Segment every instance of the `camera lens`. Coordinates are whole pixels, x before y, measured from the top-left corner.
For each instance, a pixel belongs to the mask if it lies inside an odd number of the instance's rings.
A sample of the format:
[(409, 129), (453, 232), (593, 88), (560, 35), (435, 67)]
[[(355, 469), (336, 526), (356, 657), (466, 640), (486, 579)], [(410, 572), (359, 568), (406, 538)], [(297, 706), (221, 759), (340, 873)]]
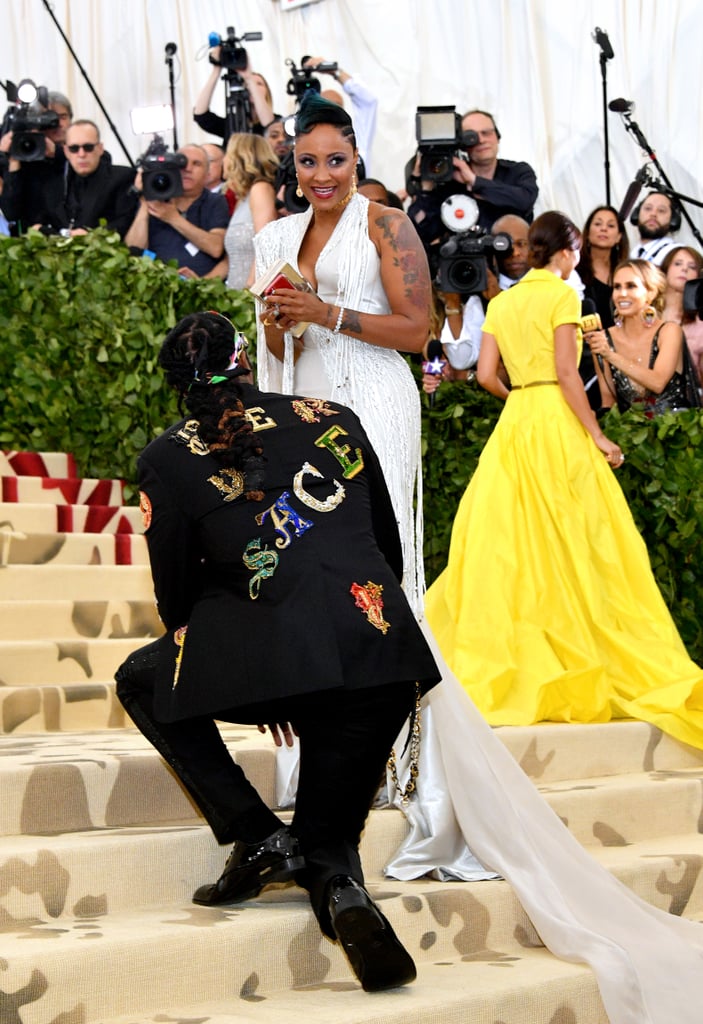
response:
[(165, 173), (157, 173), (150, 177), (150, 187), (152, 192), (156, 194), (162, 194), (170, 190), (172, 186), (172, 179), (170, 175)]
[(10, 156), (25, 162), (42, 160), (45, 154), (45, 141), (44, 137), (40, 132), (14, 132), (10, 152)]
[(475, 260), (465, 258), (454, 261), (447, 273), (448, 282), (451, 286), (451, 291), (473, 293), (482, 289), (479, 287), (482, 276), (480, 266)]
[(428, 159), (427, 165), (427, 175), (429, 178), (438, 179), (447, 177), (451, 175), (451, 171), (453, 167), (450, 160), (444, 156), (438, 156)]

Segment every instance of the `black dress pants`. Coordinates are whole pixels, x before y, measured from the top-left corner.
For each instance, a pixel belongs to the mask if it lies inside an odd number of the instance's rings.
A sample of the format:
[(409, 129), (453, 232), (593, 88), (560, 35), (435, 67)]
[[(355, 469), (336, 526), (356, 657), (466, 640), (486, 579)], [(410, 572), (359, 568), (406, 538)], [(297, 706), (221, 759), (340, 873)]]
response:
[(331, 934), (324, 897), (328, 881), (337, 874), (349, 875), (362, 884), (364, 880), (358, 850), (360, 837), (393, 743), (414, 705), (415, 682), (401, 682), (354, 690), (335, 689), (281, 699), (263, 704), (223, 710), (217, 714), (168, 723), (157, 721), (153, 714), (153, 687), (162, 639), (134, 653), (116, 673), (118, 697), (136, 725), (175, 771), (221, 843), (243, 840), (248, 843), (261, 840), (281, 826), (281, 820), (269, 809), (228, 752), (214, 720), (249, 723), (289, 721), (300, 737), (300, 775), (291, 832), (298, 838), (307, 865), (296, 880), (309, 891), (312, 906), (324, 932)]

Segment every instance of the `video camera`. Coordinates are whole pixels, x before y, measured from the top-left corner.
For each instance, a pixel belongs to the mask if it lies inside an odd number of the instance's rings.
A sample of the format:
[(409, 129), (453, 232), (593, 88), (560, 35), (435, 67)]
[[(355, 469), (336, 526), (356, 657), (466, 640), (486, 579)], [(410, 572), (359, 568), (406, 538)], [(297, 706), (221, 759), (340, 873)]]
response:
[(142, 170), (142, 193), (145, 199), (166, 201), (183, 194), (183, 189), (180, 171), (187, 165), (187, 159), (184, 154), (169, 151), (161, 136), (156, 134), (144, 154), (137, 159), (137, 166)]
[(229, 26), (226, 30), (227, 34), (224, 40), (217, 32), (211, 32), (208, 37), (208, 48), (220, 47), (219, 61), (210, 56), (210, 62), (231, 72), (239, 72), (248, 68), (248, 57), (247, 52), (240, 44), (245, 41), (262, 41), (262, 32), (247, 32), (241, 37), (236, 37), (233, 26)]
[(452, 158), (456, 156), (468, 162), (468, 149), (479, 142), (478, 134), (474, 130), (463, 131), (461, 127), (461, 116), (457, 114), (455, 106), (419, 106), (416, 112), (416, 138), (420, 155), (420, 178), (437, 182), (447, 182), (452, 180), (454, 168)]
[[(59, 127), (59, 119), (56, 113), (48, 109), (48, 91), (45, 86), (36, 87), (27, 80), (23, 80), (17, 88), (12, 90), (8, 89), (8, 97), (13, 101), (7, 110), (0, 129), (0, 136), (11, 131), (13, 136), (9, 156), (23, 162), (31, 162), (43, 160), (46, 154), (46, 141), (43, 132)], [(22, 93), (20, 99), (20, 92), (25, 84), (31, 84), (32, 89)]]
[(306, 62), (310, 60), (310, 56), (302, 56), (301, 61), (301, 66), (299, 70), (292, 59), (288, 58), (285, 62), (289, 67), (291, 76), (286, 87), (287, 94), (294, 96), (299, 104), (306, 91), (313, 90), (319, 93), (321, 89), (320, 81), (314, 76), (314, 72), (331, 73), (338, 71), (338, 62), (319, 63), (315, 68), (305, 66)]
[(690, 314), (694, 314), (703, 319), (703, 276), (686, 282), (684, 286), (683, 302), (684, 312)]
[(481, 293), (487, 289), (489, 261), (493, 264), (490, 268), (496, 273), (495, 256), (508, 255), (512, 247), (512, 237), (503, 231), (494, 235), (484, 233), (476, 224), (479, 214), (477, 203), (469, 196), (458, 194), (447, 198), (441, 206), (442, 221), (454, 234), (440, 246), (436, 278), (436, 285), (441, 292), (458, 293), (463, 296)]

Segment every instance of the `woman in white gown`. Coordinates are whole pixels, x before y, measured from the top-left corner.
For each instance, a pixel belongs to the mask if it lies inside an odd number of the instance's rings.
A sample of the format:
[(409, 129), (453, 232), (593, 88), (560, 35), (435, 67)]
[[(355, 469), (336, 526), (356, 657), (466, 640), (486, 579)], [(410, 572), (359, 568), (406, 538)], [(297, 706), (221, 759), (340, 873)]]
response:
[[(471, 703), (432, 645), (444, 676), (423, 707), (419, 794), (403, 807), (410, 821), (410, 835), (385, 871), (397, 878), (413, 878), (434, 870), (440, 877), (477, 878), (499, 873), (511, 883), (547, 948), (564, 959), (587, 962), (594, 970), (611, 1024), (698, 1024), (703, 1003), (703, 927), (662, 912), (643, 902), (599, 865), (583, 849), (546, 804)], [(317, 294), (277, 289), (268, 298), (261, 319), (257, 357), (260, 388), (346, 403), (358, 413), (381, 460), (404, 543), (406, 594), (421, 617), (421, 519), (413, 514), (413, 499), (419, 508), (420, 413), (418, 392), (410, 372), (398, 351), (418, 350), (426, 339), (430, 280), (420, 242), (407, 233), (405, 217), (354, 195), (355, 148), (349, 115), (311, 94), (301, 108), (296, 132), (296, 165), (300, 189), (312, 205), (308, 211), (268, 225), (255, 239), (258, 275), (283, 258), (312, 283)], [(311, 324), (298, 341), (289, 329), (304, 321)]]
[[(283, 257), (315, 287), (315, 294), (278, 289), (268, 303), (280, 310), (277, 321), (259, 325), (257, 372), (260, 388), (339, 402), (352, 408), (359, 416), (380, 457), (399, 524), (405, 567), (403, 589), (419, 618), (423, 590), (420, 473), (420, 399), (412, 373), (398, 350), (420, 352), (426, 341), (430, 287), (425, 254), (413, 226), (403, 212), (370, 202), (355, 191), (356, 154), (350, 119), (344, 110), (311, 94), (305, 110), (319, 103), (327, 121), (313, 125), (311, 131), (299, 134), (296, 146), (296, 165), (301, 193), (312, 203), (307, 211), (267, 225), (255, 238), (256, 270), (259, 275)], [(285, 329), (299, 322), (310, 322), (300, 342)]]

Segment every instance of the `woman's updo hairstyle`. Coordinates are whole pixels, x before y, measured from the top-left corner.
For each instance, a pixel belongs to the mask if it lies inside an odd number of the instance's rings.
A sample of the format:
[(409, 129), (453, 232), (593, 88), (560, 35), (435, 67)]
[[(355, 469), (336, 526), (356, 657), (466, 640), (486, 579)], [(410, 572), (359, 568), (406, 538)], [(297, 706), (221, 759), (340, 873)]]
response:
[(531, 226), (528, 233), (528, 261), (530, 266), (534, 268), (543, 268), (547, 266), (554, 255), (561, 250), (568, 249), (575, 250), (579, 248), (581, 239), (580, 231), (572, 221), (565, 215), (557, 211), (548, 211), (537, 218)]
[(353, 148), (357, 149), (357, 144), (351, 117), (341, 106), (323, 98), (316, 90), (310, 90), (304, 93), (299, 109), (295, 117), (295, 138), (308, 134), (319, 124), (332, 125), (339, 128), (341, 132), (350, 142)]
[(164, 369), (167, 382), (177, 391), (180, 401), (198, 422), (198, 434), (220, 466), (239, 470), (244, 473), (246, 497), (251, 500), (262, 500), (263, 450), (246, 417), (239, 378), (249, 373), (249, 369), (234, 362), (236, 332), (233, 324), (224, 315), (214, 312), (201, 312), (187, 315), (167, 334), (159, 353), (159, 364)]

